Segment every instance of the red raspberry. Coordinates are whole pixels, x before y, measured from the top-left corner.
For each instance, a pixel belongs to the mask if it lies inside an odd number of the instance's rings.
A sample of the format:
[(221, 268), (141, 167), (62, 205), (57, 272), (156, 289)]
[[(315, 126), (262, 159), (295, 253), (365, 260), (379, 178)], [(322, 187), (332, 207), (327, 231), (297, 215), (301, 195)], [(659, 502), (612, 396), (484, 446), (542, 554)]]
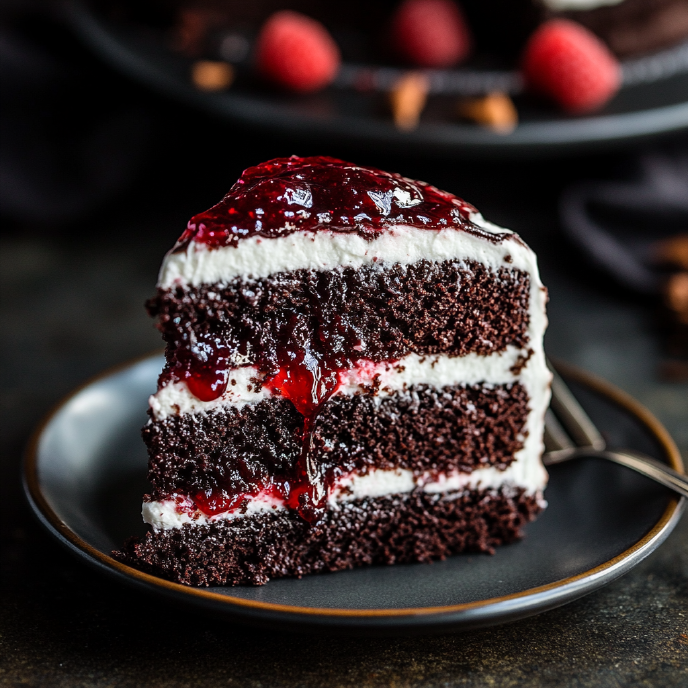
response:
[(257, 41), (256, 52), (256, 65), (262, 75), (274, 82), (293, 90), (303, 92), (313, 91), (323, 87), (332, 81), (339, 67), (340, 55), (338, 47), (323, 25), (307, 16), (291, 11), (286, 10), (277, 12), (270, 17), (263, 26)]
[(621, 83), (621, 69), (619, 63), (606, 46), (597, 37), (584, 27), (570, 20), (556, 19), (542, 24), (530, 38), (524, 50), (522, 68), (526, 82), (534, 90), (552, 98), (566, 111), (573, 113), (585, 113), (600, 107), (616, 93)]
[(415, 64), (424, 67), (438, 68), (451, 66), (464, 59), (469, 53), (471, 46), (471, 39), (465, 19), (458, 6), (450, 0), (406, 0), (398, 8), (392, 20), (391, 33), (393, 45), (400, 55)]

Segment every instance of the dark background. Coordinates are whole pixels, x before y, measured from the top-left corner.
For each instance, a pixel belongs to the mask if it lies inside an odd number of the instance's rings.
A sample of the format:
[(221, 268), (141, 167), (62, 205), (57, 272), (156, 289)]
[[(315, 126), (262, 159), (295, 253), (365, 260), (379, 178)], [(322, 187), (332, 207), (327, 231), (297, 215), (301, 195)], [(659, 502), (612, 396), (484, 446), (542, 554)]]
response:
[[(0, 118), (1, 303), (0, 554), (0, 685), (63, 686), (241, 686), (686, 685), (688, 681), (688, 521), (684, 520), (662, 548), (624, 578), (578, 602), (523, 622), (472, 633), (413, 639), (363, 639), (283, 634), (235, 627), (119, 586), (70, 557), (33, 521), (20, 489), (20, 456), (33, 428), (55, 403), (90, 376), (161, 346), (159, 337), (143, 310), (143, 301), (152, 294), (160, 261), (191, 215), (217, 202), (245, 167), (275, 156), (325, 154), (400, 172), (454, 192), (478, 206), (488, 219), (518, 231), (539, 255), (543, 279), (551, 293), (548, 353), (605, 377), (638, 398), (663, 421), (688, 459), (688, 384), (662, 380), (658, 372), (666, 358), (666, 334), (657, 300), (629, 293), (591, 265), (562, 235), (557, 212), (560, 193), (576, 180), (621, 177), (632, 167), (637, 148), (580, 157), (485, 162), (409, 157), (403, 150), (385, 151), (320, 141), (289, 139), (209, 117), (152, 94), (115, 73), (86, 50), (41, 2), (32, 11), (4, 2), (0, 30), (0, 86), (3, 102)], [(666, 148), (685, 143), (685, 135), (661, 142)]]

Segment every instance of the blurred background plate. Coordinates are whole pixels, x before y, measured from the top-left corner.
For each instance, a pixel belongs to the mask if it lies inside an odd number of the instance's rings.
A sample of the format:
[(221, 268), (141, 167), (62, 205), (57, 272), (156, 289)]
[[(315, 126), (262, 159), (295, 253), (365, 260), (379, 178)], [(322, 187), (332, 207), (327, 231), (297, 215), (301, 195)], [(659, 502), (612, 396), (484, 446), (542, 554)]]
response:
[(515, 96), (521, 122), (512, 134), (502, 135), (472, 124), (457, 122), (453, 113), (456, 97), (437, 95), (430, 98), (419, 127), (412, 132), (401, 132), (394, 127), (387, 112), (384, 94), (373, 94), (332, 87), (312, 95), (289, 95), (255, 84), (238, 84), (227, 92), (208, 93), (197, 90), (190, 81), (191, 60), (170, 50), (163, 32), (105, 18), (84, 2), (75, 1), (66, 5), (69, 22), (85, 42), (104, 59), (116, 68), (161, 93), (221, 117), (279, 133), (335, 141), (374, 145), (401, 153), (418, 153), (436, 156), (506, 157), (557, 154), (568, 151), (577, 152), (627, 144), (631, 142), (688, 128), (688, 72), (681, 69), (673, 76), (652, 80), (636, 76), (653, 69), (649, 62), (644, 65), (637, 60), (625, 70), (634, 74), (635, 85), (626, 85), (605, 108), (592, 116), (570, 117), (522, 96)]

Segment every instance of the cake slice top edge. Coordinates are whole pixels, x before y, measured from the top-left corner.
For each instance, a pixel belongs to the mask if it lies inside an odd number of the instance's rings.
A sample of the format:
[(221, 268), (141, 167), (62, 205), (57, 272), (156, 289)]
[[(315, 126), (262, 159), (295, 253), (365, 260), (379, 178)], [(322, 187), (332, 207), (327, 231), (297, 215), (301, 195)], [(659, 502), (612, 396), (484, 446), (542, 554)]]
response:
[(167, 254), (160, 273), (157, 287), (164, 289), (226, 281), (236, 277), (257, 278), (300, 269), (325, 270), (346, 266), (357, 267), (379, 261), (407, 264), (423, 259), (433, 260), (456, 259), (481, 261), (495, 268), (509, 263), (527, 270), (529, 250), (516, 234), (484, 220), (476, 208), (452, 194), (402, 176), (323, 157), (300, 158), (293, 157), (272, 160), (246, 170), (222, 201), (210, 209), (193, 217), (174, 248)]
[(361, 166), (324, 156), (304, 157), (292, 156), (288, 158), (276, 158), (246, 169), (222, 200), (210, 209), (192, 217), (178, 242), (177, 251), (190, 241), (215, 248), (230, 245), (237, 246), (242, 240), (255, 236), (274, 238), (298, 231), (318, 231), (324, 229), (335, 232), (356, 233), (368, 238), (402, 222), (430, 230), (451, 226), (460, 227), (466, 231), (485, 235), (485, 230), (473, 225), (469, 216), (477, 211), (474, 207), (453, 195), (428, 184), (374, 168)]

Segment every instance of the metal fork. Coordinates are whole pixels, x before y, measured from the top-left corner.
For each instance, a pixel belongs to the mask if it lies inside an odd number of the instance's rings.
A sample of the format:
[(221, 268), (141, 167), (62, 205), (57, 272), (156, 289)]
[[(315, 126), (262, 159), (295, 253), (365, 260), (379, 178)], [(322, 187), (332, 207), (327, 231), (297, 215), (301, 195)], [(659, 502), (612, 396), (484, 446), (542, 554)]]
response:
[(589, 417), (558, 373), (550, 366), (553, 375), (551, 404), (545, 415), (545, 445), (548, 450), (543, 457), (543, 462), (547, 466), (565, 462), (580, 457), (595, 457), (609, 460), (632, 469), (675, 491), (684, 497), (688, 497), (688, 477), (660, 462), (639, 452), (625, 449), (619, 450), (608, 450), (604, 439)]

